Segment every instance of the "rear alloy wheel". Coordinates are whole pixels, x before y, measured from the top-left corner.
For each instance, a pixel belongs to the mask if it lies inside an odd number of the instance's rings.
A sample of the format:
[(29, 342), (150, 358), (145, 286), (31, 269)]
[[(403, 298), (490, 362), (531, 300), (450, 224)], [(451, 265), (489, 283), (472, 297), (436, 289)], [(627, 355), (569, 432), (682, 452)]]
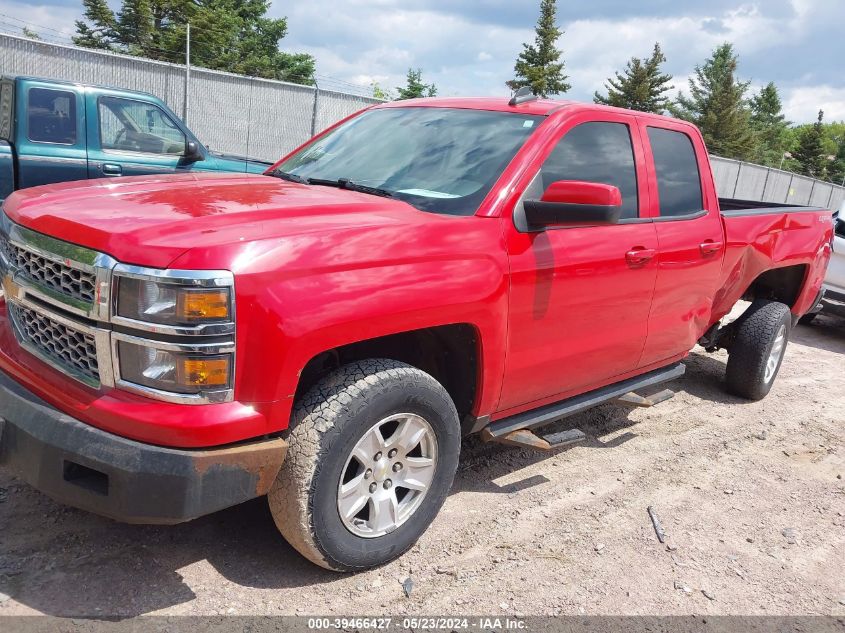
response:
[(286, 540), (308, 559), (325, 568), (338, 571), (358, 571), (389, 562), (407, 551), (427, 529), (445, 500), (457, 468), (460, 445), (460, 426), (454, 404), (445, 389), (430, 375), (417, 368), (393, 360), (373, 359), (347, 364), (318, 382), (298, 403), (292, 419), (287, 457), (268, 497), (273, 520)]
[(726, 373), (726, 382), (728, 390), (733, 394), (753, 400), (760, 400), (769, 393), (781, 366), (787, 345), (792, 323), (792, 317), (789, 307), (783, 303), (758, 300), (753, 303), (737, 322), (736, 335), (730, 347)]

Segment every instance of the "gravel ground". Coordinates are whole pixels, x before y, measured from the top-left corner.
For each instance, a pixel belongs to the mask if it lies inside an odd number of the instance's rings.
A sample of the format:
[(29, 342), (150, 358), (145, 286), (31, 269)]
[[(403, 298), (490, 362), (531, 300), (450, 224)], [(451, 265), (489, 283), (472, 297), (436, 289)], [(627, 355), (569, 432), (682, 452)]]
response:
[[(176, 527), (127, 526), (58, 505), (0, 469), (0, 615), (27, 614), (126, 616), (145, 614), (576, 614), (845, 614), (845, 355), (845, 321), (823, 316), (814, 326), (795, 329), (778, 382), (767, 399), (753, 404), (725, 395), (721, 386), (726, 356), (695, 350), (687, 361), (687, 376), (672, 385), (677, 397), (650, 410), (605, 406), (568, 420), (560, 428), (579, 427), (588, 434), (589, 442), (551, 455), (467, 440), (454, 490), (434, 524), (409, 554), (384, 568), (355, 575), (340, 575), (319, 569), (298, 556), (278, 535), (263, 499)], [(658, 543), (646, 507), (652, 506), (669, 537), (667, 546)], [(414, 585), (408, 598), (401, 583), (410, 577)]]

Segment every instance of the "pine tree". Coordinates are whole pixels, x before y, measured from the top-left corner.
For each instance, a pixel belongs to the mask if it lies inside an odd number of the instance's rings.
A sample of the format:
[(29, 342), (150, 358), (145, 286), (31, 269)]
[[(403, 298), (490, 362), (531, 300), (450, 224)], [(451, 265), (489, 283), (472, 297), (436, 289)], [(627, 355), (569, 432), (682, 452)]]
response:
[(595, 92), (594, 99), (595, 103), (653, 113), (662, 114), (669, 104), (669, 100), (664, 94), (673, 88), (669, 84), (673, 76), (661, 72), (661, 65), (667, 61), (661, 49), (659, 43), (655, 43), (651, 57), (641, 59), (633, 57), (627, 64), (624, 73), (616, 72), (614, 78), (609, 78), (606, 83), (607, 97)]
[(122, 8), (117, 14), (117, 26), (116, 31), (119, 38), (126, 47), (129, 54), (142, 56), (153, 47), (154, 22), (151, 3), (147, 0), (124, 0)]
[[(112, 48), (112, 43), (116, 36), (117, 21), (114, 13), (109, 7), (106, 0), (83, 0), (84, 14), (84, 20), (75, 20), (77, 33), (73, 38), (74, 43), (87, 48), (106, 49)], [(89, 26), (89, 22), (94, 26)]]
[(787, 130), (790, 124), (786, 120), (782, 110), (782, 103), (775, 83), (771, 82), (750, 100), (751, 116), (751, 126), (755, 135), (756, 147), (753, 158), (758, 163), (769, 166), (778, 166), (787, 148), (788, 139)]
[(396, 88), (398, 95), (396, 99), (401, 100), (436, 96), (437, 90), (435, 84), (426, 84), (422, 82), (422, 73), (421, 69), (417, 69), (409, 68), (407, 73), (406, 86)]
[(515, 91), (524, 86), (530, 86), (536, 95), (544, 97), (567, 92), (571, 87), (567, 75), (563, 74), (564, 62), (560, 61), (563, 52), (555, 46), (563, 33), (556, 25), (556, 0), (541, 0), (540, 15), (536, 28), (536, 36), (534, 44), (523, 44), (524, 49), (519, 55), (514, 68), (516, 78), (505, 83), (508, 87)]
[(34, 40), (41, 40), (41, 37), (35, 32), (27, 27), (24, 26), (22, 29), (22, 35), (27, 38)]
[(286, 18), (273, 19), (266, 16), (271, 0), (122, 0), (119, 11), (113, 11), (105, 0), (83, 0), (84, 19), (77, 21), (74, 42), (81, 46), (111, 50), (171, 62), (184, 61), (186, 38), (186, 23), (191, 23), (191, 56), (193, 65), (254, 76), (291, 81), (296, 83), (313, 84), (315, 61), (310, 55), (286, 53), (279, 50), (279, 43), (287, 34)]
[(822, 139), (823, 135), (823, 120), (824, 112), (820, 109), (816, 123), (801, 130), (797, 149), (793, 153), (793, 159), (797, 162), (798, 173), (817, 178), (823, 177), (826, 160)]
[(694, 76), (689, 79), (690, 96), (681, 94), (670, 108), (673, 115), (694, 123), (700, 128), (710, 152), (723, 157), (745, 160), (751, 158), (755, 144), (750, 122), (750, 112), (744, 99), (750, 82), (741, 82), (736, 77), (738, 62), (731, 43), (725, 43), (715, 49), (711, 57), (701, 66), (696, 66)]

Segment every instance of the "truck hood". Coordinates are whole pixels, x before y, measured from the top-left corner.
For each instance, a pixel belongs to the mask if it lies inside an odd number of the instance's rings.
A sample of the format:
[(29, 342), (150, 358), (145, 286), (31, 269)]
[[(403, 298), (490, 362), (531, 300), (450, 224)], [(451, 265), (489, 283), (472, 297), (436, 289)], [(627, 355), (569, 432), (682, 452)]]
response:
[(108, 254), (124, 263), (165, 268), (187, 250), (296, 234), (417, 222), (428, 215), (401, 201), (323, 186), (308, 186), (261, 175), (213, 173), (131, 177), (62, 183), (17, 191), (5, 201), (4, 210), (11, 220), (35, 231)]

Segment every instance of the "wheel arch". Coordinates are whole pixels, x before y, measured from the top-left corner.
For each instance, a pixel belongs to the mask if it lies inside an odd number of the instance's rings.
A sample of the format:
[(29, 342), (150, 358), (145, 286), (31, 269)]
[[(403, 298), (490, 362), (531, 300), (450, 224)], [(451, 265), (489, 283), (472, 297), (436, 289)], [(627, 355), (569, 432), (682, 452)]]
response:
[(353, 342), (320, 352), (311, 357), (301, 370), (294, 397), (295, 403), (321, 378), (342, 365), (370, 358), (385, 358), (406, 363), (428, 373), (441, 383), (452, 399), (462, 422), (473, 416), (479, 404), (483, 374), (481, 335), (476, 326), (468, 323), (458, 323), (416, 329)]
[(766, 270), (757, 276), (751, 283), (744, 293), (742, 298), (748, 301), (752, 301), (756, 299), (762, 299), (784, 303), (792, 309), (800, 297), (805, 285), (810, 269), (807, 264), (796, 264)]

